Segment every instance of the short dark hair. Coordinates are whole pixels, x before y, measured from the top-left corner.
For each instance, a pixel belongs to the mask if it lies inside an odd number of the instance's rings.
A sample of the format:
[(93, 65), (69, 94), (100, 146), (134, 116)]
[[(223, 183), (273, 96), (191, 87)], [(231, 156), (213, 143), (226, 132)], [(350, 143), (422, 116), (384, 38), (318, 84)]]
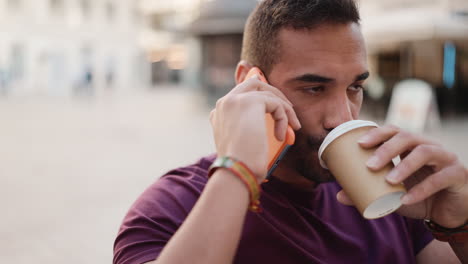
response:
[(298, 30), (303, 29), (311, 29), (325, 23), (336, 24), (359, 23), (360, 17), (358, 9), (354, 0), (262, 0), (248, 18), (245, 28), (244, 33), (241, 58), (247, 61), (254, 66), (260, 67), (267, 74), (269, 74), (274, 64), (278, 62), (279, 55), (278, 51), (280, 47), (277, 35), (280, 29), (287, 27)]

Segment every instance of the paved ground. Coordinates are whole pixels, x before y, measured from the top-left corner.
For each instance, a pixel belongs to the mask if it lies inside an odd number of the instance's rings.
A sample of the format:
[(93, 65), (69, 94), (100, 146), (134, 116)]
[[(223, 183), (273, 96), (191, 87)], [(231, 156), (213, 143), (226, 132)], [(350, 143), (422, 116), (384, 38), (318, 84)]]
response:
[(207, 111), (197, 106), (198, 98), (179, 91), (164, 90), (154, 93), (108, 98), (96, 101), (81, 100), (64, 102), (59, 100), (45, 99), (0, 101), (0, 206), (2, 210), (0, 221), (0, 263), (111, 263), (113, 240), (125, 212), (140, 193), (161, 174), (171, 168), (194, 161), (200, 156), (213, 151)]
[[(2, 212), (0, 219), (0, 263), (111, 263), (112, 245), (119, 225), (126, 211), (138, 195), (161, 174), (171, 168), (194, 161), (199, 157), (214, 151), (208, 119), (208, 110), (200, 106), (201, 98), (180, 89), (165, 89), (154, 92), (128, 96), (117, 96), (96, 100), (82, 100), (68, 101), (46, 98), (0, 100), (0, 205)], [(468, 120), (453, 120), (445, 123), (441, 130), (431, 132), (432, 136), (442, 141), (468, 164)]]

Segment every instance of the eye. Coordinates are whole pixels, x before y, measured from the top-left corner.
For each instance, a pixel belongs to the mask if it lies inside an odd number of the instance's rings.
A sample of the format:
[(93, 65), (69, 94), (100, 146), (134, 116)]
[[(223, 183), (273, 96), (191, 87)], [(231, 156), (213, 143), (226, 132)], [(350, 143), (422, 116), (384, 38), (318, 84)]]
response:
[(364, 89), (364, 88), (362, 84), (356, 84), (354, 85), (353, 85), (348, 88), (349, 90), (354, 92), (358, 92)]
[(305, 91), (308, 93), (314, 94), (319, 93), (323, 91), (324, 91), (325, 87), (323, 86), (315, 86), (317, 87), (312, 87), (304, 88), (304, 92)]

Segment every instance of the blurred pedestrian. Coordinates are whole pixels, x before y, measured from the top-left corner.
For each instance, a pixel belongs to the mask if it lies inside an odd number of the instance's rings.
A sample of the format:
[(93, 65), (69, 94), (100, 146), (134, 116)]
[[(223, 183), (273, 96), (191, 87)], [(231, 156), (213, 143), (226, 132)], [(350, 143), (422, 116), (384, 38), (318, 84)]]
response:
[(6, 71), (2, 69), (0, 69), (0, 95), (4, 96), (8, 95), (8, 75)]

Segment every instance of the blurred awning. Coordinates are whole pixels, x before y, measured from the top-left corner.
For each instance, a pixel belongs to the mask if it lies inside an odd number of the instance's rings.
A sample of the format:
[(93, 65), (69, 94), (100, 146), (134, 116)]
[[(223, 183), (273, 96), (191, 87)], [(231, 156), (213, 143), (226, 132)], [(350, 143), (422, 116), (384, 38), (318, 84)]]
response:
[(437, 39), (443, 40), (448, 39), (452, 40), (459, 39), (468, 39), (468, 12), (463, 11), (451, 12), (434, 8), (415, 8), (411, 9), (403, 9), (373, 16), (371, 15), (363, 18), (363, 33), (366, 39), (370, 52), (372, 52), (381, 48), (391, 46), (403, 42)]
[(241, 33), (243, 32), (247, 17), (234, 17), (228, 18), (230, 17), (220, 18), (204, 18), (200, 17), (193, 22), (190, 26), (190, 33), (197, 35), (213, 35), (226, 34)]
[(189, 33), (196, 35), (211, 35), (241, 33), (243, 32), (245, 23), (250, 13), (255, 7), (258, 2), (255, 0), (238, 0), (234, 1), (230, 0), (204, 0), (199, 7), (199, 16), (191, 24), (189, 28)]

